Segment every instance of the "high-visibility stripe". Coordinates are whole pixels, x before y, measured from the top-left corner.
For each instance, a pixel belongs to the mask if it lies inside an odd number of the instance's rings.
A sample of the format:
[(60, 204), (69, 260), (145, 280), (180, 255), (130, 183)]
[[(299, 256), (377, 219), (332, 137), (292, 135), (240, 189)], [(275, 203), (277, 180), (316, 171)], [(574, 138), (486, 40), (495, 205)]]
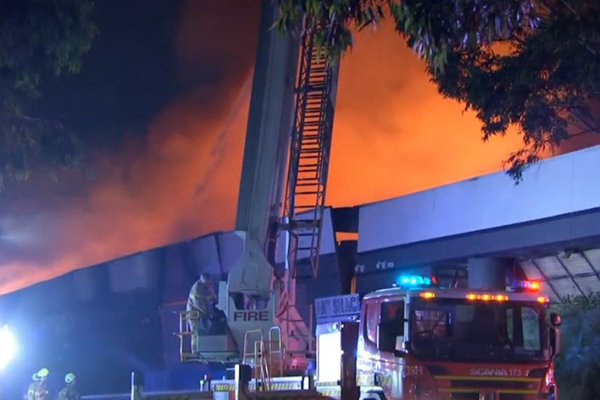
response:
[(530, 378), (508, 377), (501, 377), (491, 376), (487, 377), (477, 376), (459, 376), (441, 375), (437, 375), (433, 377), (438, 380), (454, 380), (477, 381), (502, 381), (525, 382), (539, 382), (541, 378)]
[(235, 390), (235, 386), (230, 384), (215, 384), (213, 388), (214, 391), (222, 392), (227, 391), (233, 391)]
[(539, 392), (536, 390), (532, 390), (510, 389), (502, 389), (480, 388), (440, 388), (436, 390), (443, 393), (479, 393), (482, 391), (492, 391), (497, 392), (501, 394), (536, 394)]
[[(278, 391), (291, 390), (300, 390), (301, 386), (299, 382), (275, 382), (270, 385), (270, 389)], [(235, 389), (235, 385), (231, 384), (214, 384), (212, 388), (215, 392), (234, 391)], [(250, 390), (253, 391), (255, 390), (255, 384), (253, 383), (249, 385)]]

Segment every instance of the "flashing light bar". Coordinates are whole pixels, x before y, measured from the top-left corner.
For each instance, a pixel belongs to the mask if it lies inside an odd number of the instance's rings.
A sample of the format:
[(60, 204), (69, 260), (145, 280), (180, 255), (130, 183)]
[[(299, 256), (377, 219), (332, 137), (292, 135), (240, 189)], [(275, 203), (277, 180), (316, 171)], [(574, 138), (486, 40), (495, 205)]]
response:
[(537, 296), (537, 302), (543, 304), (550, 302), (548, 298), (543, 296), (539, 296), (538, 298)]
[(398, 285), (403, 286), (431, 286), (432, 282), (431, 278), (415, 275), (409, 275), (407, 276), (401, 276), (398, 280)]
[(436, 297), (436, 294), (433, 292), (422, 292), (418, 295), (422, 298), (425, 299), (432, 299)]
[(523, 285), (524, 289), (534, 291), (539, 291), (540, 289), (540, 283), (536, 281), (523, 281)]
[(534, 292), (538, 292), (541, 290), (541, 286), (540, 282), (536, 281), (525, 280), (523, 281), (519, 281), (514, 285), (513, 286), (513, 290), (519, 291)]
[(466, 296), (467, 300), (471, 301), (475, 301), (478, 300), (487, 302), (491, 301), (495, 301), (499, 302), (508, 301), (508, 296), (506, 295), (481, 294), (470, 293), (469, 292)]

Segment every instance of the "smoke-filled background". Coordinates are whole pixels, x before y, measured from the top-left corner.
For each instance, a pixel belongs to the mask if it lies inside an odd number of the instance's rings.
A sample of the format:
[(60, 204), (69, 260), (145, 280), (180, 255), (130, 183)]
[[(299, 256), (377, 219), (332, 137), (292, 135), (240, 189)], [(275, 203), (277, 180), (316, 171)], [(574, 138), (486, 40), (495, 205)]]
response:
[[(97, 2), (96, 19), (101, 32), (79, 75), (46, 82), (38, 112), (59, 117), (79, 133), (87, 148), (88, 160), (96, 170), (94, 180), (69, 172), (54, 184), (41, 175), (24, 184), (10, 185), (0, 196), (0, 292), (5, 292), (76, 269), (128, 254), (217, 230), (232, 229), (236, 205), (259, 16), (259, 1), (212, 0), (104, 0)], [(389, 26), (383, 25), (376, 31), (360, 33), (352, 53), (342, 60), (327, 203), (335, 206), (375, 201), (498, 170), (506, 156), (520, 144), (515, 135), (482, 144), (479, 122), (459, 104), (439, 98), (422, 65)]]

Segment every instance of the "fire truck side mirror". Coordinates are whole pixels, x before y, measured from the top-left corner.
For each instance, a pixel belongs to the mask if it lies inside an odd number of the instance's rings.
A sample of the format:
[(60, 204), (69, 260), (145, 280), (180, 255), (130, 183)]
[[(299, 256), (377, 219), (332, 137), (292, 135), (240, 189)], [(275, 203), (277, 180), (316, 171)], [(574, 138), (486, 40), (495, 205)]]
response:
[(561, 331), (560, 333), (561, 318), (559, 314), (553, 313), (550, 316), (550, 320), (552, 327), (550, 334), (552, 351), (553, 356), (559, 355), (561, 350)]

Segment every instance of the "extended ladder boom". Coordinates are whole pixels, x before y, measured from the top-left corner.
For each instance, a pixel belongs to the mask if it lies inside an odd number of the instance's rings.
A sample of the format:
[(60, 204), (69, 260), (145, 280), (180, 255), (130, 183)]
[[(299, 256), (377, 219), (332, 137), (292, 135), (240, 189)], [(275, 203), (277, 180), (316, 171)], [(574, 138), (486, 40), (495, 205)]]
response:
[(307, 32), (303, 37), (301, 43), (301, 53), (297, 80), (293, 132), (292, 130), (284, 212), (284, 218), (292, 235), (288, 258), (292, 276), (295, 277), (295, 263), (297, 259), (309, 259), (313, 277), (317, 277), (321, 236), (323, 223), (334, 115), (334, 108), (336, 97), (339, 62), (328, 63), (323, 55), (319, 55), (313, 34)]

